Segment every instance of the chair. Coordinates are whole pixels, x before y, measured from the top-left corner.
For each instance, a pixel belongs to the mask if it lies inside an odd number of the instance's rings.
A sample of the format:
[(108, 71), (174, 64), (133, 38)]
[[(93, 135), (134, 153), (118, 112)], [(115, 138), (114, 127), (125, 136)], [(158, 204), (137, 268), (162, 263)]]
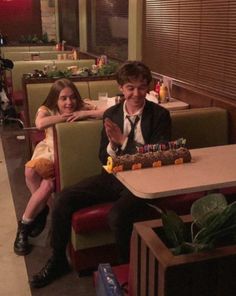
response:
[(29, 156), (32, 156), (35, 146), (41, 141), (45, 138), (45, 132), (44, 130), (40, 130), (35, 127), (25, 127), (23, 121), (22, 123), (23, 125), (23, 129), (25, 133), (26, 139), (27, 144), (29, 149)]
[[(102, 121), (97, 121), (84, 121), (66, 124), (67, 123), (56, 124), (54, 131), (56, 186), (56, 190), (58, 191), (81, 180), (81, 179), (98, 173), (101, 169), (101, 165), (98, 156), (98, 152), (100, 132), (102, 125)], [(75, 270), (81, 275), (87, 274), (93, 270), (97, 269), (98, 264), (102, 262), (110, 262), (117, 265), (117, 256), (114, 237), (108, 226), (107, 216), (112, 206), (112, 203), (104, 203), (85, 208), (78, 211), (73, 214), (71, 224), (71, 241), (68, 246), (71, 262)], [(80, 153), (75, 153), (77, 151)]]
[(76, 270), (80, 275), (86, 274), (91, 271), (96, 270), (99, 263), (102, 262), (111, 262), (116, 265), (117, 261), (117, 256), (114, 243), (114, 239), (113, 235), (110, 230), (108, 225), (107, 218), (109, 212), (112, 206), (112, 203), (105, 203), (85, 208), (74, 213), (72, 217), (71, 240), (69, 247), (69, 251), (70, 257), (72, 264)]

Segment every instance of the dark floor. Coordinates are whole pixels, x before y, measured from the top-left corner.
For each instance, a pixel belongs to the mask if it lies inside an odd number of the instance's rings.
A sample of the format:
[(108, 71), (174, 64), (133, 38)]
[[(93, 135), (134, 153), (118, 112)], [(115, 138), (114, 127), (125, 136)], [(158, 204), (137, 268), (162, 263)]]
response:
[[(8, 172), (17, 219), (20, 219), (29, 197), (29, 192), (25, 184), (24, 175), (24, 164), (28, 159), (29, 155), (29, 151), (25, 140), (20, 138), (24, 133), (21, 128), (14, 124), (9, 124), (4, 126), (0, 126), (0, 134), (2, 138), (3, 147), (5, 155)], [(92, 276), (79, 277), (77, 273), (73, 271), (70, 273), (44, 288), (31, 290), (33, 296), (49, 296), (69, 295), (84, 296), (91, 296), (96, 295), (93, 284), (93, 280)], [(50, 254), (50, 250), (48, 242), (48, 238), (50, 219), (49, 217), (46, 228), (37, 240), (33, 242), (34, 246), (33, 250), (30, 255), (25, 256), (25, 261), (27, 269), (28, 275), (30, 278), (34, 273), (38, 272), (45, 263)]]

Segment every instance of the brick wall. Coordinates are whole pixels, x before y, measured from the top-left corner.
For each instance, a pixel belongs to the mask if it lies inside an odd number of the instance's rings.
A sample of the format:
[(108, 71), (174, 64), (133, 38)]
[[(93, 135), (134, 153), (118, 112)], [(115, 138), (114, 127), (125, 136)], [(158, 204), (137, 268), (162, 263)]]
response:
[(55, 0), (41, 0), (41, 15), (42, 27), (42, 31), (43, 33), (47, 32), (49, 41), (53, 39), (56, 40), (56, 27), (55, 8)]

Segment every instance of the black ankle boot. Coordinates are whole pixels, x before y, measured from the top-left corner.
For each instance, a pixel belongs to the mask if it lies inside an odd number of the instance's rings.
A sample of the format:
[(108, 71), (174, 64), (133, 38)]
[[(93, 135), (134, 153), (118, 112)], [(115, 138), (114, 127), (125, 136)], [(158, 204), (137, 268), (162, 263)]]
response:
[(44, 229), (46, 224), (47, 218), (49, 211), (49, 207), (46, 205), (44, 209), (39, 213), (35, 219), (32, 224), (31, 230), (29, 234), (30, 237), (35, 237), (39, 235)]
[(67, 260), (65, 257), (59, 258), (52, 256), (41, 270), (40, 272), (33, 276), (29, 282), (31, 287), (34, 288), (41, 288), (49, 284), (60, 277), (64, 275), (70, 271), (70, 268)]
[(14, 251), (17, 255), (21, 255), (23, 256), (28, 254), (31, 250), (31, 246), (28, 241), (28, 236), (31, 229), (31, 225), (29, 224), (24, 224), (20, 221), (19, 220), (18, 227), (16, 238), (14, 244)]

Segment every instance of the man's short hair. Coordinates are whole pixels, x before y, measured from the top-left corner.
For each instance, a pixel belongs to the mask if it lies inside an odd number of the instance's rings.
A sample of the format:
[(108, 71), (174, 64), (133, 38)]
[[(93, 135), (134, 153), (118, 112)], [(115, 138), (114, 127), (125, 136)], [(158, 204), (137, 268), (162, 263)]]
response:
[(121, 65), (116, 74), (116, 78), (119, 85), (123, 85), (126, 83), (131, 81), (132, 80), (138, 80), (136, 79), (146, 80), (147, 84), (148, 84), (152, 81), (152, 77), (150, 69), (142, 62), (140, 61), (126, 61), (125, 63)]

